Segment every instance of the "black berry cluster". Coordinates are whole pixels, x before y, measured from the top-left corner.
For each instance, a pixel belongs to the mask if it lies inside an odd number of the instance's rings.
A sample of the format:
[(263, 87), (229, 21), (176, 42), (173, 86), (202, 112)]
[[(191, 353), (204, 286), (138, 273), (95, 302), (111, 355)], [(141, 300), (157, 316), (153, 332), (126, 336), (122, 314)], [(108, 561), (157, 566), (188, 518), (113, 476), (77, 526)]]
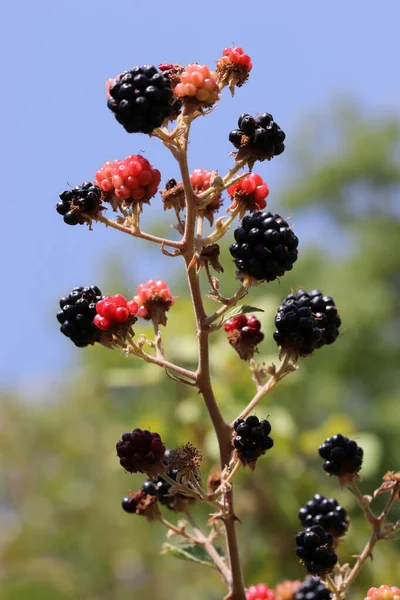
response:
[(234, 424), (234, 433), (233, 444), (238, 456), (243, 463), (253, 462), (266, 451), (273, 447), (274, 443), (272, 438), (269, 435), (271, 431), (271, 426), (268, 420), (259, 420), (257, 416), (250, 416), (245, 419), (237, 419)]
[(315, 317), (312, 313), (311, 309), (305, 306), (299, 306), (295, 301), (285, 304), (286, 300), (278, 309), (275, 318), (275, 322), (276, 330), (273, 335), (274, 339), (284, 352), (297, 356), (306, 356), (312, 353), (322, 338), (323, 334)]
[(349, 524), (346, 509), (340, 506), (335, 498), (327, 498), (320, 494), (315, 494), (314, 498), (306, 503), (304, 507), (300, 509), (298, 516), (304, 528), (310, 527), (314, 525), (320, 525), (329, 533), (336, 537), (342, 537), (347, 531)]
[(339, 328), (341, 324), (341, 320), (334, 302), (333, 298), (329, 296), (324, 296), (320, 290), (313, 290), (308, 293), (302, 289), (290, 295), (284, 300), (283, 305), (287, 306), (295, 303), (298, 308), (308, 307), (313, 314), (317, 322), (318, 327), (322, 332), (322, 338), (317, 342), (315, 347), (319, 348), (326, 344), (332, 344), (337, 338), (339, 334)]
[(130, 71), (126, 71), (110, 84), (109, 92), (111, 96), (108, 100), (108, 106), (117, 120), (125, 129), (129, 133), (141, 132), (150, 133), (156, 128), (161, 126), (164, 120), (171, 115), (172, 111), (173, 94), (168, 76), (161, 73), (153, 65), (145, 65), (141, 67), (133, 67)]
[(293, 600), (331, 600), (333, 595), (330, 591), (321, 581), (319, 577), (311, 576), (307, 576), (303, 582), (293, 595)]
[(341, 434), (337, 434), (327, 439), (319, 448), (319, 455), (324, 459), (323, 468), (328, 474), (341, 477), (346, 476), (351, 476), (359, 471), (361, 467), (363, 458), (363, 449), (358, 446), (356, 442)]
[(242, 113), (238, 120), (238, 128), (230, 132), (229, 137), (230, 142), (239, 150), (244, 149), (251, 152), (260, 160), (267, 158), (269, 159), (282, 153), (285, 148), (284, 141), (286, 136), (280, 127), (275, 123), (271, 114), (267, 113), (263, 113), (255, 118), (248, 114)]
[(296, 554), (302, 561), (305, 567), (310, 574), (321, 575), (331, 572), (337, 561), (337, 555), (332, 549), (334, 539), (332, 535), (328, 533), (319, 525), (314, 525), (299, 533), (296, 537)]
[(57, 314), (57, 318), (61, 326), (60, 331), (69, 338), (79, 347), (85, 347), (99, 341), (101, 332), (93, 323), (94, 318), (96, 315), (96, 303), (102, 299), (102, 295), (100, 290), (97, 286), (85, 287), (80, 286), (74, 288), (69, 295), (60, 299), (60, 304), (61, 310)]
[(152, 471), (157, 464), (161, 462), (165, 452), (165, 448), (158, 433), (153, 433), (147, 430), (142, 430), (137, 428), (131, 433), (123, 433), (121, 440), (116, 443), (117, 454), (120, 459), (121, 466), (127, 471), (132, 473)]
[(243, 218), (241, 226), (234, 231), (235, 243), (230, 246), (230, 251), (235, 260), (239, 272), (259, 280), (273, 281), (278, 277), (283, 276), (285, 272), (291, 270), (298, 257), (298, 238), (289, 227), (288, 223), (280, 215), (267, 212), (256, 211), (252, 215), (248, 215)]
[(82, 212), (95, 217), (101, 203), (101, 189), (90, 182), (84, 182), (81, 186), (77, 186), (69, 190), (64, 191), (60, 195), (61, 202), (57, 203), (56, 208), (57, 212), (63, 216), (64, 222), (70, 225), (75, 225), (84, 223)]

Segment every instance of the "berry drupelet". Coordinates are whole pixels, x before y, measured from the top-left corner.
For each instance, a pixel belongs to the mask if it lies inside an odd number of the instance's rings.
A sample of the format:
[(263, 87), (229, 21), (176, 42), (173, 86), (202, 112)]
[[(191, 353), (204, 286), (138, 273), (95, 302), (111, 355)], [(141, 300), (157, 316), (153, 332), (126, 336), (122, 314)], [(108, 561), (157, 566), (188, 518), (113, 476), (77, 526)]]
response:
[(239, 458), (243, 464), (250, 464), (255, 462), (259, 456), (263, 455), (268, 450), (272, 448), (274, 444), (273, 440), (269, 435), (271, 431), (271, 426), (268, 420), (260, 420), (255, 416), (249, 416), (244, 420), (240, 418), (236, 420), (234, 424), (233, 445)]
[(372, 586), (368, 591), (365, 600), (400, 600), (400, 591), (399, 587), (386, 585), (382, 585), (378, 588)]
[(82, 213), (86, 213), (89, 217), (96, 218), (101, 210), (101, 189), (96, 185), (94, 185), (90, 182), (85, 182), (80, 186), (76, 186), (69, 190), (64, 191), (60, 195), (61, 202), (57, 203), (56, 208), (57, 212), (62, 215), (66, 224), (72, 225), (83, 224), (85, 220)]
[(277, 329), (273, 335), (274, 339), (281, 349), (281, 353), (288, 353), (296, 359), (300, 356), (308, 356), (317, 348), (322, 338), (323, 333), (319, 328), (318, 322), (312, 313), (311, 309), (305, 306), (299, 306), (295, 301), (288, 303), (284, 302), (278, 309), (275, 318), (275, 325)]
[(319, 525), (314, 525), (299, 533), (296, 537), (296, 554), (301, 560), (304, 566), (310, 574), (319, 575), (323, 575), (331, 572), (337, 561), (336, 553), (332, 549), (334, 539), (332, 535), (328, 533)]
[(248, 360), (253, 357), (257, 345), (264, 339), (264, 335), (261, 331), (261, 323), (254, 315), (248, 316), (245, 314), (241, 314), (233, 317), (225, 322), (224, 329), (227, 334), (229, 343), (238, 353), (243, 360)]
[(319, 447), (319, 455), (324, 459), (323, 468), (329, 475), (335, 475), (344, 480), (353, 478), (361, 468), (363, 457), (363, 449), (357, 445), (355, 441), (339, 433), (331, 437), (326, 439), (324, 443)]
[(135, 514), (136, 513), (137, 503), (133, 497), (132, 496), (130, 497), (126, 497), (122, 499), (121, 505), (124, 511), (131, 514)]
[(322, 583), (319, 577), (311, 576), (307, 576), (303, 582), (296, 591), (293, 596), (293, 600), (331, 600), (333, 596), (329, 589)]
[(103, 298), (100, 290), (97, 286), (85, 287), (79, 286), (74, 288), (69, 295), (60, 299), (60, 306), (61, 310), (57, 314), (57, 318), (61, 326), (60, 330), (65, 335), (78, 347), (84, 347), (91, 345), (100, 340), (100, 332), (93, 322), (96, 315), (96, 305)]
[(284, 142), (286, 135), (274, 121), (272, 115), (268, 113), (264, 113), (256, 117), (244, 113), (239, 117), (238, 124), (238, 128), (230, 132), (229, 137), (230, 142), (238, 149), (236, 160), (241, 160), (245, 158), (249, 158), (249, 163), (258, 160), (262, 161), (266, 159), (270, 159), (282, 153), (285, 149)]
[(246, 592), (246, 600), (275, 600), (275, 595), (272, 589), (271, 589), (266, 585), (262, 583), (254, 586), (249, 587)]
[(127, 471), (131, 473), (142, 472), (157, 473), (164, 470), (164, 466), (161, 462), (165, 452), (165, 448), (158, 433), (153, 433), (147, 430), (142, 430), (137, 428), (131, 433), (123, 433), (121, 440), (116, 443), (117, 454), (120, 459), (121, 466)]
[(129, 133), (150, 133), (155, 129), (161, 126), (164, 120), (172, 114), (173, 95), (169, 77), (158, 71), (154, 65), (145, 65), (141, 67), (136, 66), (120, 75), (109, 83), (109, 90), (108, 107), (114, 114), (116, 119), (125, 129)]
[(291, 270), (298, 257), (298, 239), (284, 219), (280, 215), (267, 212), (256, 211), (251, 215), (245, 216), (242, 221), (241, 226), (234, 231), (235, 243), (230, 246), (230, 252), (240, 273), (251, 277), (259, 281), (272, 281), (281, 276), (287, 271)]
[(304, 528), (316, 525), (320, 525), (329, 533), (336, 537), (340, 537), (346, 534), (349, 524), (346, 509), (340, 506), (335, 498), (327, 498), (320, 494), (316, 494), (312, 500), (308, 501), (304, 507), (300, 509), (298, 516)]
[(333, 344), (339, 335), (339, 328), (341, 324), (341, 320), (334, 302), (333, 298), (329, 296), (324, 296), (320, 290), (313, 290), (309, 293), (301, 289), (295, 293), (290, 295), (284, 300), (283, 305), (292, 305), (294, 302), (300, 308), (305, 307), (310, 309), (317, 322), (318, 327), (322, 332), (322, 338), (316, 343), (315, 347), (319, 348), (327, 344)]

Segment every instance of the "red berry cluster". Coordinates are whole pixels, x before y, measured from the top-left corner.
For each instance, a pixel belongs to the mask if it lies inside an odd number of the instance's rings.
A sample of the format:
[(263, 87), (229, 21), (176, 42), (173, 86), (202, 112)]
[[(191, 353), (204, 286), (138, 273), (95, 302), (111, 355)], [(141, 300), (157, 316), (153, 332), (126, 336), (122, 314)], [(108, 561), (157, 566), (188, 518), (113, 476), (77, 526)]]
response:
[(116, 443), (117, 454), (120, 459), (121, 466), (127, 471), (133, 473), (140, 472), (145, 473), (158, 471), (156, 465), (160, 466), (160, 472), (166, 469), (161, 462), (166, 450), (158, 433), (153, 433), (147, 430), (137, 428), (131, 433), (123, 433), (121, 440)]
[(252, 586), (247, 590), (246, 595), (246, 600), (275, 600), (275, 596), (273, 590), (266, 585), (262, 583), (255, 586)]
[[(192, 186), (195, 193), (198, 194), (203, 192), (210, 188), (211, 184), (211, 179), (213, 175), (213, 171), (199, 169), (195, 169), (190, 176)], [(220, 192), (215, 192), (206, 207), (202, 210), (202, 214), (209, 220), (212, 226), (213, 221), (213, 215), (220, 207), (222, 203)]]
[(113, 195), (127, 204), (129, 204), (135, 201), (140, 202), (147, 202), (156, 194), (161, 178), (160, 172), (152, 167), (148, 160), (139, 155), (131, 155), (122, 160), (108, 161), (96, 173), (96, 178), (95, 183), (105, 194), (105, 200), (112, 201)]
[(217, 62), (217, 67), (226, 66), (232, 65), (245, 67), (249, 72), (252, 68), (252, 64), (251, 57), (245, 53), (241, 47), (234, 47), (232, 48), (226, 48), (223, 50), (222, 57)]
[(248, 316), (245, 314), (241, 314), (233, 317), (225, 322), (224, 329), (228, 335), (228, 340), (243, 360), (248, 360), (252, 358), (257, 345), (259, 343), (264, 339), (264, 334), (260, 331), (261, 327), (261, 323), (254, 315)]
[(372, 587), (368, 590), (366, 600), (400, 600), (400, 589), (395, 586), (382, 585), (378, 588)]
[(156, 323), (166, 325), (166, 318), (165, 314), (174, 303), (176, 299), (172, 295), (170, 290), (165, 282), (161, 280), (157, 281), (153, 280), (149, 280), (146, 284), (139, 284), (137, 295), (133, 298), (138, 307), (137, 313), (139, 317), (141, 317), (147, 320), (152, 320)]
[(96, 310), (97, 314), (94, 318), (93, 322), (100, 330), (108, 330), (118, 324), (126, 323), (130, 317), (135, 316), (138, 311), (138, 304), (133, 300), (127, 301), (125, 297), (117, 293), (116, 295), (107, 297), (96, 303)]
[(251, 213), (255, 211), (264, 209), (267, 205), (266, 198), (269, 194), (269, 188), (260, 175), (256, 173), (249, 173), (244, 178), (227, 188), (228, 193), (232, 199), (232, 204), (230, 208), (232, 210), (239, 206), (241, 207), (243, 215), (247, 210)]
[(186, 66), (184, 71), (180, 75), (180, 81), (173, 90), (176, 96), (182, 99), (193, 98), (200, 102), (205, 106), (210, 106), (218, 99), (220, 90), (216, 82), (217, 76), (216, 72), (211, 72), (208, 66), (195, 63)]

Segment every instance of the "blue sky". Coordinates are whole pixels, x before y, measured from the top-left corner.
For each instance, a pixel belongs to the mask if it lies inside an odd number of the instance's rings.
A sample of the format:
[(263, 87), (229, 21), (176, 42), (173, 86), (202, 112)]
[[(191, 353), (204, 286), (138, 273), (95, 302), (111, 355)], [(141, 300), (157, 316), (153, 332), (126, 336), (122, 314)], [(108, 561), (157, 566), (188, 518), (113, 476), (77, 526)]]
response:
[[(90, 233), (83, 227), (68, 227), (53, 209), (60, 191), (89, 179), (105, 161), (141, 151), (163, 174), (162, 182), (178, 174), (173, 161), (159, 142), (144, 135), (128, 135), (114, 120), (105, 103), (104, 84), (107, 79), (136, 64), (168, 62), (200, 62), (213, 66), (225, 46), (240, 45), (252, 56), (254, 66), (249, 83), (238, 91), (233, 101), (227, 94), (218, 109), (205, 120), (196, 121), (190, 151), (190, 166), (225, 171), (232, 162), (227, 136), (241, 112), (271, 112), (287, 134), (288, 147), (300, 118), (324, 107), (334, 97), (353, 97), (367, 110), (374, 113), (399, 112), (400, 88), (398, 71), (400, 6), (399, 0), (367, 1), (278, 0), (270, 1), (194, 3), (188, 1), (68, 0), (17, 0), (6, 4), (0, 47), (3, 66), (1, 161), (3, 187), (1, 197), (2, 218), (1, 247), (2, 292), (0, 297), (2, 320), (2, 342), (0, 346), (0, 385), (11, 386), (53, 378), (80, 359), (78, 353), (59, 332), (54, 316), (58, 298), (75, 285), (97, 283), (107, 258), (123, 260), (132, 274), (132, 290), (142, 279), (164, 277), (168, 259), (155, 261), (146, 254), (147, 246), (98, 226)], [(258, 170), (271, 186), (270, 202), (286, 180), (289, 151), (270, 163), (264, 163)], [(154, 199), (146, 217), (147, 224), (161, 215), (158, 198)]]

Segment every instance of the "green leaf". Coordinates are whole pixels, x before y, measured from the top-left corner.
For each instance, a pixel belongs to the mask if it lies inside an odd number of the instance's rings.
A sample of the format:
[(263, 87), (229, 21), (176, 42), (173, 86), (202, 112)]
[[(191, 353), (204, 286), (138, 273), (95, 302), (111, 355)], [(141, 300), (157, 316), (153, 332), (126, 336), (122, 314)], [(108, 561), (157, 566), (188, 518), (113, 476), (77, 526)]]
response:
[(241, 314), (245, 314), (255, 312), (264, 312), (264, 310), (250, 305), (244, 304), (245, 305), (238, 306), (233, 309), (230, 311), (225, 315), (226, 319), (227, 320), (237, 315)]
[[(209, 555), (203, 547), (196, 544), (191, 544), (179, 546), (174, 546), (168, 543), (164, 543), (161, 554), (166, 555), (170, 555), (183, 560), (195, 562), (204, 566), (215, 568), (214, 563), (210, 561)], [(223, 557), (222, 549), (216, 548), (217, 552)]]

